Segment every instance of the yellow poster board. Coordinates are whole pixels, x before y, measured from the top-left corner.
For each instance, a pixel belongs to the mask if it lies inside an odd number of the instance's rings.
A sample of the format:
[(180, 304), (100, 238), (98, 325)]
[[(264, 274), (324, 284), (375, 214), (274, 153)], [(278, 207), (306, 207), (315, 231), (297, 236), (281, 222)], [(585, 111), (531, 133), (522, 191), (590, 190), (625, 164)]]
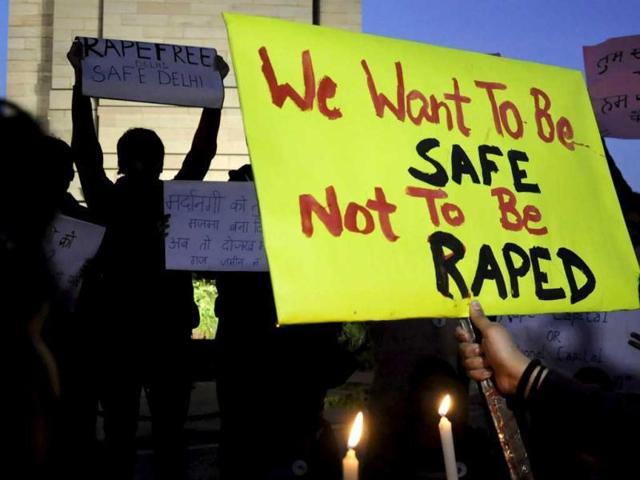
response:
[(226, 19), (248, 145), (255, 175), (265, 242), (279, 320), (281, 324), (318, 322), (467, 316), (469, 301), (478, 298), (489, 314), (601, 311), (638, 308), (638, 266), (619, 207), (583, 78), (578, 71), (416, 43), (259, 17), (226, 14)]

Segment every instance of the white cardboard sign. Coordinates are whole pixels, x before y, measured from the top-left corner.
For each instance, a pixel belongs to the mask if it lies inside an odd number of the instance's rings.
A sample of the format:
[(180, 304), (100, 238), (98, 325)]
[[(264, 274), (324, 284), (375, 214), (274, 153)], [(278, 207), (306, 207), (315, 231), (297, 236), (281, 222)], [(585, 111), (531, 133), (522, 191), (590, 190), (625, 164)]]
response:
[(82, 45), (83, 53), (82, 68), (83, 94), (94, 97), (199, 107), (221, 108), (224, 97), (224, 90), (220, 73), (214, 69), (216, 50), (211, 48), (132, 41), (78, 37)]
[(636, 392), (640, 393), (640, 350), (627, 344), (631, 331), (640, 332), (640, 311), (620, 311), (618, 312), (605, 312), (564, 314), (499, 316), (497, 320), (509, 330), (518, 346), (528, 357), (539, 358), (546, 366), (554, 368), (570, 376), (574, 375), (582, 367), (596, 367), (608, 373), (619, 390)]
[(83, 268), (87, 262), (95, 256), (102, 241), (105, 231), (105, 227), (62, 215), (58, 215), (52, 223), (44, 244), (45, 252), (59, 287), (67, 294), (71, 301), (76, 300), (82, 281)]
[(169, 181), (164, 183), (164, 212), (169, 215), (169, 230), (165, 240), (166, 268), (171, 270), (226, 271), (267, 271), (268, 267), (264, 249), (258, 204), (253, 182), (215, 182)]

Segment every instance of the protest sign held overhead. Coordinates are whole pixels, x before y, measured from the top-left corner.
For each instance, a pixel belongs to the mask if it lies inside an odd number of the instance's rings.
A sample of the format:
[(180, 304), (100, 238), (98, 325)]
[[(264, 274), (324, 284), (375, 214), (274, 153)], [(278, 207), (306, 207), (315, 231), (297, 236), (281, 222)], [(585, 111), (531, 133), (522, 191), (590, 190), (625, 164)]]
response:
[(166, 267), (173, 270), (214, 271), (268, 271), (264, 250), (259, 211), (253, 182), (214, 182), (170, 181), (164, 183), (165, 213), (170, 215), (168, 235), (165, 240)]
[(224, 90), (220, 73), (214, 68), (216, 55), (216, 50), (211, 48), (150, 43), (134, 41), (78, 37), (83, 49), (83, 93), (87, 96), (186, 106), (221, 108), (224, 97)]
[(279, 321), (285, 323), (466, 316), (471, 298), (479, 298), (489, 314), (503, 314), (593, 311), (638, 308), (638, 266), (620, 211), (584, 81), (578, 71), (416, 43), (256, 17), (227, 14), (226, 18), (247, 138), (252, 161)]
[(596, 45), (583, 47), (584, 59), (587, 83), (597, 121), (602, 135), (608, 137), (633, 139), (640, 138), (640, 35), (610, 38), (602, 43)]

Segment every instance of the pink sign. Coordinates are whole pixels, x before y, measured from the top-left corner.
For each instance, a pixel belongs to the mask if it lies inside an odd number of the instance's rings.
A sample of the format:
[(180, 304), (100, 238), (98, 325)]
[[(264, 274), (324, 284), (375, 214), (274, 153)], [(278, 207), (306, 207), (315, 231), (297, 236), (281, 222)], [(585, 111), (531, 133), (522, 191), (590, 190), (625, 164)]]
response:
[(591, 46), (584, 46), (583, 50), (587, 84), (593, 107), (601, 134), (606, 137), (625, 138), (640, 138), (640, 35), (611, 38), (602, 43)]

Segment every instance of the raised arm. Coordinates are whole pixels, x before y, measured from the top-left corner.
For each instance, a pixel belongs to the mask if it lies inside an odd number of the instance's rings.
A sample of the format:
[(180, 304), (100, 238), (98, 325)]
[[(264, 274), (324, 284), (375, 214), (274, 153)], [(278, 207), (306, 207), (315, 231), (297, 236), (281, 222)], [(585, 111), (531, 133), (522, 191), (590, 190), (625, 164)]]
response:
[(113, 187), (113, 183), (106, 176), (103, 166), (103, 153), (96, 132), (92, 114), (91, 99), (82, 94), (82, 69), (81, 65), (82, 49), (80, 42), (75, 40), (66, 56), (74, 69), (75, 79), (72, 101), (72, 140), (71, 144), (74, 154), (74, 159), (79, 175), (84, 196), (88, 206), (99, 218), (103, 219), (107, 211)]
[[(204, 108), (201, 115), (200, 121), (194, 136), (190, 150), (185, 159), (179, 172), (175, 177), (176, 180), (202, 180), (209, 169), (211, 162), (217, 151), (217, 138), (220, 125), (221, 115), (221, 109)], [(220, 73), (223, 80), (229, 72), (229, 68), (225, 61), (220, 56), (216, 56), (215, 63), (216, 68)]]

